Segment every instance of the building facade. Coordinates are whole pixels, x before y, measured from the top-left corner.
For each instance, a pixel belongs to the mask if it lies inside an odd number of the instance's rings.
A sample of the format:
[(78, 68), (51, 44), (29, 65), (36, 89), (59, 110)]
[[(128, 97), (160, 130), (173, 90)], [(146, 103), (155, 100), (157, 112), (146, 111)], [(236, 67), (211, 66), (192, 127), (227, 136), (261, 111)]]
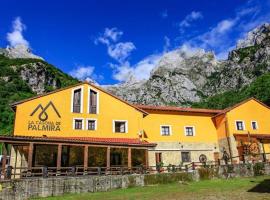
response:
[[(41, 166), (60, 167), (81, 166), (85, 168), (98, 166), (102, 167), (123, 166), (129, 167), (140, 166), (154, 166), (159, 163), (178, 165), (193, 162), (218, 161), (226, 155), (234, 162), (241, 162), (248, 151), (253, 153), (270, 153), (270, 129), (270, 108), (257, 100), (252, 98), (225, 110), (201, 109), (137, 105), (133, 105), (92, 84), (86, 83), (82, 83), (69, 87), (22, 101), (14, 103), (12, 107), (15, 113), (14, 132), (12, 136), (0, 136), (0, 140), (3, 144), (4, 152), (8, 151), (4, 145), (11, 144), (11, 160), (10, 164), (14, 167), (22, 167), (31, 168)], [(266, 154), (264, 159), (268, 158)]]

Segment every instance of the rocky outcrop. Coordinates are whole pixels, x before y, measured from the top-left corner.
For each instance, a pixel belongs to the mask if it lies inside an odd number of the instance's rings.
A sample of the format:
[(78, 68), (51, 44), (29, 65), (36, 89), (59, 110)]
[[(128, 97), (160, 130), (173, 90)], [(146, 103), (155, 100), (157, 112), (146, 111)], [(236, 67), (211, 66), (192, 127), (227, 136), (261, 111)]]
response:
[(221, 61), (217, 61), (213, 52), (206, 52), (202, 49), (191, 53), (182, 49), (178, 49), (165, 54), (158, 64), (153, 70), (148, 80), (130, 83), (128, 82), (114, 86), (107, 87), (108, 90), (128, 101), (133, 103), (144, 104), (167, 105), (176, 105), (189, 106), (191, 103), (200, 101), (204, 98), (233, 89), (239, 89), (249, 84), (259, 76), (270, 71), (270, 24), (265, 24), (248, 33), (246, 38), (238, 42), (236, 49), (230, 52), (228, 60)]
[(31, 50), (26, 46), (24, 45), (18, 45), (14, 47), (9, 47), (9, 46), (4, 49), (0, 49), (0, 54), (1, 54), (7, 57), (12, 58), (30, 58), (44, 60), (42, 57), (32, 54)]

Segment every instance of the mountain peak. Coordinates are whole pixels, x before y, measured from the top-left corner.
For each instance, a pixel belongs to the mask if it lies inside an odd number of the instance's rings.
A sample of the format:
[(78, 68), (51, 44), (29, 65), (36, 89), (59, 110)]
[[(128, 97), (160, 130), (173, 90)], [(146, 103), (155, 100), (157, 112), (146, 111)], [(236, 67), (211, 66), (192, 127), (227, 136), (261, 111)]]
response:
[(0, 54), (2, 54), (6, 56), (6, 57), (13, 58), (30, 58), (44, 60), (42, 57), (35, 55), (31, 52), (31, 50), (28, 46), (21, 44), (13, 47), (9, 46), (8, 46), (4, 49), (0, 49)]
[(269, 23), (265, 23), (260, 26), (247, 33), (246, 37), (244, 39), (240, 39), (237, 43), (237, 49), (244, 48), (252, 46), (261, 44), (261, 43), (265, 38), (270, 36), (270, 25)]

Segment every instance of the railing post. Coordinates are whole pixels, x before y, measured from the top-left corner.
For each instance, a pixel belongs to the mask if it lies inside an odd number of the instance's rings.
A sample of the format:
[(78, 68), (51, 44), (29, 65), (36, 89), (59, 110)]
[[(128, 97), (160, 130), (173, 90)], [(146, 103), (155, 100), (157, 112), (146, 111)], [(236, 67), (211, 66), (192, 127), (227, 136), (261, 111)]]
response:
[(7, 169), (6, 173), (6, 177), (7, 179), (11, 179), (12, 173), (12, 166), (8, 166)]
[(75, 176), (76, 174), (76, 167), (74, 166), (72, 166), (72, 170), (70, 171), (72, 171), (72, 175)]
[(98, 167), (98, 174), (100, 177), (101, 173), (101, 167)]
[(47, 166), (43, 166), (42, 170), (42, 174), (43, 178), (47, 178), (48, 176), (48, 167)]
[(245, 164), (245, 155), (243, 153), (242, 156), (243, 164)]
[(192, 170), (195, 170), (195, 164), (196, 163), (192, 162)]

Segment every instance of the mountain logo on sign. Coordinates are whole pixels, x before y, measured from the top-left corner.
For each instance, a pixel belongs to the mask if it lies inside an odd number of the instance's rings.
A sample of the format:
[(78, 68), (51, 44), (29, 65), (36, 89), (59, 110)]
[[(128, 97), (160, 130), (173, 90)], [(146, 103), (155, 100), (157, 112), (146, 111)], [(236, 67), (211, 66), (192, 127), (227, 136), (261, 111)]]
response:
[(48, 115), (47, 112), (46, 112), (49, 107), (53, 107), (52, 108), (55, 112), (58, 117), (58, 118), (62, 118), (61, 117), (58, 111), (52, 101), (51, 101), (44, 107), (40, 104), (36, 107), (30, 115), (31, 116), (33, 116), (40, 108), (41, 110), (41, 111), (38, 116), (40, 120), (41, 121), (45, 121), (48, 119)]

